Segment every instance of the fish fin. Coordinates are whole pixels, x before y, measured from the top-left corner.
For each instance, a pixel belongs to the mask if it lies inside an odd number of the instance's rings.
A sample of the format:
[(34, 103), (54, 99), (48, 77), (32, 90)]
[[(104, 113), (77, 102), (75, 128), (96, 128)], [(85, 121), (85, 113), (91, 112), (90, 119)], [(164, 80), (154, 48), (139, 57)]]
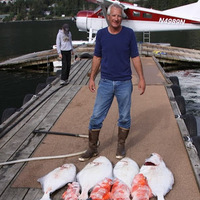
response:
[(40, 200), (51, 200), (50, 195), (50, 193), (45, 193)]

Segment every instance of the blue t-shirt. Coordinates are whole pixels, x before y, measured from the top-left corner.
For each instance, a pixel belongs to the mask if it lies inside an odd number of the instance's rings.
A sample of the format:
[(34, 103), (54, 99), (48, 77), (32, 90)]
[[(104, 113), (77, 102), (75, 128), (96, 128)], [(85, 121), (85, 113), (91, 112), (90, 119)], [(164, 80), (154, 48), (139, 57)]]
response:
[(133, 58), (138, 56), (139, 55), (135, 35), (133, 30), (129, 28), (123, 26), (121, 31), (117, 34), (110, 34), (107, 27), (102, 29), (97, 32), (96, 40), (96, 44), (95, 48), (94, 55), (98, 57), (101, 57), (101, 78), (106, 79), (108, 79), (114, 81), (121, 81), (130, 80), (132, 77), (132, 73), (130, 63), (130, 57)]

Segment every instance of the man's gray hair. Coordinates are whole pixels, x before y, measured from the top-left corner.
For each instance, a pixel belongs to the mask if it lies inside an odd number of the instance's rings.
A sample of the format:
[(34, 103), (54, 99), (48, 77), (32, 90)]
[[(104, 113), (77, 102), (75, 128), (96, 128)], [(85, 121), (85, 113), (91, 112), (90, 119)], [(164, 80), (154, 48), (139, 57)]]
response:
[(110, 15), (111, 9), (113, 7), (121, 9), (122, 13), (122, 17), (125, 18), (126, 14), (124, 13), (124, 9), (122, 5), (121, 7), (121, 5), (117, 3), (114, 3), (110, 5), (107, 10), (107, 15)]

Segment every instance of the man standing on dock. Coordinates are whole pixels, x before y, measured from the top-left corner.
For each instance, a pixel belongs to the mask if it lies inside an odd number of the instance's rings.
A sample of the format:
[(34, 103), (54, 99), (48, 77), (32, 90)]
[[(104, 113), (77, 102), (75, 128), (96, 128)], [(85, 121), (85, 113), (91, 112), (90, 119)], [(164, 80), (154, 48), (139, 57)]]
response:
[(62, 29), (59, 30), (57, 35), (56, 40), (57, 51), (59, 55), (59, 59), (60, 57), (62, 60), (62, 66), (61, 79), (60, 84), (63, 85), (67, 84), (70, 82), (68, 81), (71, 65), (71, 53), (73, 53), (72, 39), (72, 35), (70, 31), (69, 30), (69, 25), (67, 24), (63, 24)]
[(96, 43), (92, 65), (91, 73), (89, 83), (89, 88), (91, 92), (95, 92), (95, 76), (101, 64), (101, 78), (98, 89), (95, 103), (93, 113), (90, 120), (89, 129), (89, 149), (78, 159), (81, 161), (85, 161), (93, 157), (98, 155), (97, 146), (98, 148), (99, 135), (103, 122), (111, 106), (114, 96), (116, 96), (119, 110), (118, 131), (118, 142), (116, 156), (117, 160), (125, 157), (125, 141), (128, 136), (131, 123), (130, 111), (131, 105), (131, 96), (133, 87), (132, 84), (132, 75), (130, 59), (133, 63), (139, 78), (138, 87), (141, 91), (141, 96), (145, 91), (145, 83), (142, 66), (137, 47), (135, 35), (132, 29), (125, 27), (121, 25), (123, 15), (125, 15), (122, 7), (118, 4), (111, 4), (107, 11), (107, 15), (109, 26), (98, 31), (96, 39)]

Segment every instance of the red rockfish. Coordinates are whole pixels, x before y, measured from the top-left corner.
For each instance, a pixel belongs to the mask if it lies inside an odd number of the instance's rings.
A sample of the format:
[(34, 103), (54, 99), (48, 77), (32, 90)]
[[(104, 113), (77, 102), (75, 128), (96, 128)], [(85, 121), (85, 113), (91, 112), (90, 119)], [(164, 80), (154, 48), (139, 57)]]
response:
[(96, 185), (95, 186), (92, 191), (90, 195), (90, 198), (93, 200), (110, 200), (110, 192), (112, 184), (112, 179), (108, 178), (105, 178), (105, 179)]
[(115, 180), (114, 178), (114, 180), (110, 196), (110, 199), (115, 200), (130, 200), (130, 190), (128, 186), (122, 181), (116, 178)]
[(134, 177), (133, 181), (131, 191), (132, 200), (148, 200), (153, 196), (150, 188), (147, 181), (146, 176), (145, 178), (143, 174), (138, 174)]
[(67, 189), (63, 194), (62, 196), (63, 200), (78, 200), (78, 196), (80, 195), (80, 186), (78, 182), (71, 182), (73, 183), (69, 183)]

